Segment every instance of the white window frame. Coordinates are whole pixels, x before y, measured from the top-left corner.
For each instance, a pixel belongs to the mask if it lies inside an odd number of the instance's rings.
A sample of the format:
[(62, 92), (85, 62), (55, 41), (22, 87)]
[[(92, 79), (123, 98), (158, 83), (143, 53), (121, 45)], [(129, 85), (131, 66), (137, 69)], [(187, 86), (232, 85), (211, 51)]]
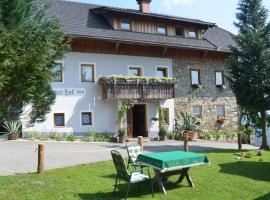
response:
[[(217, 105), (216, 108), (216, 115), (217, 119), (221, 118), (225, 118), (226, 114), (226, 109), (224, 105)], [(221, 117), (218, 116), (218, 107), (221, 107), (223, 111), (223, 116)]]
[[(193, 105), (192, 108), (192, 112), (193, 116), (198, 118), (202, 118), (202, 106), (200, 105)], [(194, 108), (197, 107), (198, 107), (200, 112), (200, 117), (198, 117), (195, 115)]]

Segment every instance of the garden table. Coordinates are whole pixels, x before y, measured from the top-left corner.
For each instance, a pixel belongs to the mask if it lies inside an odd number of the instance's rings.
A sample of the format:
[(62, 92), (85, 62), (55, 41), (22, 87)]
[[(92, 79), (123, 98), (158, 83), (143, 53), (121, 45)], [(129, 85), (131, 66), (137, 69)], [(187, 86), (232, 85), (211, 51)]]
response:
[(143, 165), (148, 166), (153, 168), (155, 173), (155, 181), (157, 181), (161, 191), (166, 195), (166, 191), (163, 182), (164, 178), (166, 179), (171, 176), (176, 175), (180, 175), (177, 183), (181, 183), (185, 177), (188, 182), (190, 187), (194, 187), (192, 180), (188, 172), (190, 168), (196, 166), (204, 164), (210, 164), (210, 162), (206, 156), (202, 154), (189, 152), (177, 151), (172, 152), (150, 153), (142, 154), (138, 156), (137, 161)]

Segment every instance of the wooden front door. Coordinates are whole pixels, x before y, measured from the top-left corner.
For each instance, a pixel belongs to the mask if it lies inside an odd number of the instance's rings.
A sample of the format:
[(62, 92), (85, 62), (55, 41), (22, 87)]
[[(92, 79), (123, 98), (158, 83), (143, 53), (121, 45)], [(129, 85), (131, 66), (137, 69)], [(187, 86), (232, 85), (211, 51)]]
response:
[(132, 136), (133, 137), (143, 136), (144, 137), (148, 137), (147, 126), (146, 107), (146, 105), (144, 104), (137, 104), (132, 107), (128, 113), (127, 119), (128, 125), (128, 131)]

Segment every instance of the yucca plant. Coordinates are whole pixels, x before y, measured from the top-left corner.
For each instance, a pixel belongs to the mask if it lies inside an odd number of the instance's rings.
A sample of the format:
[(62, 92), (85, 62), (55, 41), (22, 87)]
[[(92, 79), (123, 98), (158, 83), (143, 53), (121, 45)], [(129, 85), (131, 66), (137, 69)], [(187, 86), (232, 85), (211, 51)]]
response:
[(19, 138), (19, 133), (21, 129), (22, 125), (20, 122), (16, 121), (11, 121), (9, 122), (5, 122), (3, 127), (5, 128), (6, 132), (8, 135), (8, 139), (10, 140), (14, 140)]
[(199, 119), (193, 117), (187, 113), (185, 112), (181, 112), (179, 117), (176, 120), (175, 129), (176, 127), (176, 132), (181, 138), (181, 136), (184, 137), (184, 146), (186, 151), (188, 151), (188, 133), (191, 132), (196, 132), (198, 133), (202, 131), (202, 127), (201, 122)]

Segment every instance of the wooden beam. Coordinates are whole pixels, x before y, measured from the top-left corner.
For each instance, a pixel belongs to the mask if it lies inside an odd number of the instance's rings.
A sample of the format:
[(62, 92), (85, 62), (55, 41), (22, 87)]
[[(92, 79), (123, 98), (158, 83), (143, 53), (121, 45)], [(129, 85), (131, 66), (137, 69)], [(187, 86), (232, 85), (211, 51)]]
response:
[(167, 52), (168, 48), (169, 47), (164, 47), (163, 52), (163, 56), (165, 56)]
[(207, 56), (208, 54), (208, 51), (205, 51), (203, 57), (204, 60)]
[(117, 53), (119, 50), (120, 43), (118, 41), (115, 45), (115, 52)]

